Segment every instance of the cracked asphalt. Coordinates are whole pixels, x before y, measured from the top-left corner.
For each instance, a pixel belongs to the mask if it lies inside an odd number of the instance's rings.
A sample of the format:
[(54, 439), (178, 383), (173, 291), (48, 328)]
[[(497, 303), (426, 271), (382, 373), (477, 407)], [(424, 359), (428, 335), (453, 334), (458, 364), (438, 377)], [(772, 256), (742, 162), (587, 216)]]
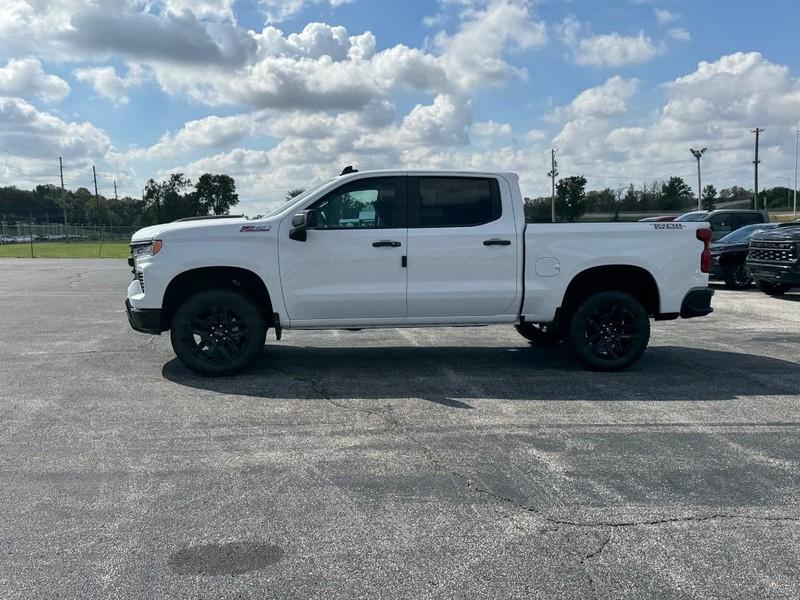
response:
[(124, 261), (0, 260), (0, 598), (800, 598), (800, 292), (776, 300), (755, 292), (718, 291), (712, 317), (654, 324), (651, 347), (635, 368), (620, 374), (582, 372), (562, 350), (533, 349), (509, 327), (346, 332), (287, 332), (280, 343), (271, 335), (257, 367), (243, 376), (215, 380), (196, 377), (174, 359), (167, 336), (151, 337), (130, 331), (122, 305), (130, 273)]

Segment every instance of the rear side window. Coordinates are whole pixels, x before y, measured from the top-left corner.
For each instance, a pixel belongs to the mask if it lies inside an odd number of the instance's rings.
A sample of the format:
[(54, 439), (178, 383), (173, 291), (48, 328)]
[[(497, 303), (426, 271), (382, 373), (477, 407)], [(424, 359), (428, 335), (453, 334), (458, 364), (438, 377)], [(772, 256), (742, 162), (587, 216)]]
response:
[(499, 219), (501, 215), (501, 206), (499, 186), (497, 180), (490, 178), (456, 177), (412, 177), (409, 181), (409, 197), (410, 205), (409, 226), (423, 228), (465, 227), (481, 225)]
[(763, 219), (760, 214), (750, 213), (740, 213), (735, 216), (734, 224), (735, 222), (736, 227), (740, 227), (753, 224), (762, 223)]

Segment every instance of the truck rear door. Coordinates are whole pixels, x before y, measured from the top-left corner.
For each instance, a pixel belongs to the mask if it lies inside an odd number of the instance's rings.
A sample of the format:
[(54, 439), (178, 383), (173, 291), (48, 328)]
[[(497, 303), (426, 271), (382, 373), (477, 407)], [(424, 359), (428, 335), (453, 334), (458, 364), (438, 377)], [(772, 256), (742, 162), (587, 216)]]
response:
[(455, 320), (472, 317), (481, 318), (503, 315), (516, 315), (518, 309), (519, 239), (510, 202), (501, 195), (501, 182), (507, 191), (507, 183), (492, 177), (470, 176), (412, 176), (408, 180), (409, 221), (407, 257), (408, 263), (407, 305), (409, 318), (451, 318)]

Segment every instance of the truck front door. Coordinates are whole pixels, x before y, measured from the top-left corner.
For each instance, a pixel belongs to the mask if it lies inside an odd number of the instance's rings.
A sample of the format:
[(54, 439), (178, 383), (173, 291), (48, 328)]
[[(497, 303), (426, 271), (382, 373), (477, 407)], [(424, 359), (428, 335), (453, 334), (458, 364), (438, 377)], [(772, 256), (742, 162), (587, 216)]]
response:
[(314, 321), (353, 323), (360, 319), (400, 321), (406, 317), (406, 270), (403, 265), (407, 242), (406, 215), (406, 177), (371, 177), (348, 182), (328, 193), (308, 208), (316, 212), (317, 226), (307, 231), (307, 241), (292, 240), (288, 236), (288, 223), (284, 222), (281, 229), (279, 256), (282, 287), (288, 314), (294, 325), (314, 325)]

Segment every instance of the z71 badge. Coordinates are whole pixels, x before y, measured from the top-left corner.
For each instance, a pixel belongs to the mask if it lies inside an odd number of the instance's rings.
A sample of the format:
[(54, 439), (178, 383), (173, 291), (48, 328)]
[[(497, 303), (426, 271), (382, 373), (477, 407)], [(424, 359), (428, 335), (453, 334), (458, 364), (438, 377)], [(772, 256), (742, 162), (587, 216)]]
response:
[(271, 230), (271, 225), (245, 225), (240, 228), (240, 232), (267, 232)]

